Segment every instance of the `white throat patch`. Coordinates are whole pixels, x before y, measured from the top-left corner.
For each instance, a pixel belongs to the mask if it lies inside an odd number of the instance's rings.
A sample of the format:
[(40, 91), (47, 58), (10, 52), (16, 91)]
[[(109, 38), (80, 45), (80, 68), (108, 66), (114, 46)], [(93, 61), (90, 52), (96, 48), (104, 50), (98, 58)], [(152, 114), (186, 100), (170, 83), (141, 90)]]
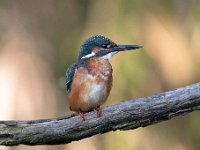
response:
[(113, 52), (109, 53), (106, 55), (101, 57), (103, 58), (106, 59), (111, 59), (113, 55), (117, 53), (118, 52)]

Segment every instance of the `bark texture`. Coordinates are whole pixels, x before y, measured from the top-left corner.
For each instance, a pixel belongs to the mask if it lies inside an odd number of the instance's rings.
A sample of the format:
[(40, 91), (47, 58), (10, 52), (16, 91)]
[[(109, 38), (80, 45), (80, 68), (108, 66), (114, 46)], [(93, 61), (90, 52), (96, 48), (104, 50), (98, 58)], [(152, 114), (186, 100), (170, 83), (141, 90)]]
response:
[(13, 146), (21, 144), (30, 145), (42, 145), (47, 144), (51, 145), (58, 144), (65, 144), (98, 134), (102, 134), (106, 132), (118, 130), (126, 130), (135, 129), (139, 127), (143, 127), (163, 121), (168, 120), (176, 116), (183, 115), (198, 109), (200, 108), (200, 82), (195, 84), (180, 88), (171, 90), (167, 92), (160, 93), (147, 97), (136, 99), (129, 100), (110, 106), (106, 107), (102, 109), (102, 116), (100, 117), (97, 116), (96, 112), (90, 112), (85, 114), (86, 121), (83, 121), (77, 114), (73, 114), (59, 118), (51, 119), (34, 120), (26, 121), (0, 121), (0, 145)]

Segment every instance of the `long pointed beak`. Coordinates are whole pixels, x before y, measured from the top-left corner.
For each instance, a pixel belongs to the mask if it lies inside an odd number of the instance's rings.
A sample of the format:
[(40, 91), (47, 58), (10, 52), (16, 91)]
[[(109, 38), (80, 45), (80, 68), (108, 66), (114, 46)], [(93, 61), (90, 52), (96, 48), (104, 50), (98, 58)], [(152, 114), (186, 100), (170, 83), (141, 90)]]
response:
[(137, 45), (115, 45), (117, 46), (112, 49), (115, 51), (121, 51), (130, 50), (134, 50), (138, 49), (143, 48), (143, 46)]
[(116, 54), (117, 53), (121, 51), (131, 50), (135, 50), (138, 49), (143, 48), (143, 46), (137, 45), (116, 45), (116, 46), (108, 50), (101, 50), (97, 52), (94, 56), (100, 56), (98, 57), (104, 56), (110, 53)]

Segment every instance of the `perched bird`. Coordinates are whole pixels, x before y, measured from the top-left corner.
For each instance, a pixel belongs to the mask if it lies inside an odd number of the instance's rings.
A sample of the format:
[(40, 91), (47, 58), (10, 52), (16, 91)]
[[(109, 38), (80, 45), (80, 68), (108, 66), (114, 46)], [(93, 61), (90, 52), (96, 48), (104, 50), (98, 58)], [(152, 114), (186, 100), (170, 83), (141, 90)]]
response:
[(102, 105), (107, 99), (109, 95), (112, 85), (112, 67), (109, 60), (112, 56), (120, 51), (131, 50), (142, 48), (142, 46), (138, 45), (119, 45), (107, 38), (98, 34), (97, 36), (93, 36), (88, 39), (84, 42), (80, 48), (79, 54), (77, 62), (69, 67), (66, 72), (66, 82), (67, 92), (69, 95), (69, 100), (70, 110), (74, 111), (80, 114), (80, 115), (84, 120), (84, 113), (92, 110), (96, 110), (98, 115), (101, 115), (100, 105)]

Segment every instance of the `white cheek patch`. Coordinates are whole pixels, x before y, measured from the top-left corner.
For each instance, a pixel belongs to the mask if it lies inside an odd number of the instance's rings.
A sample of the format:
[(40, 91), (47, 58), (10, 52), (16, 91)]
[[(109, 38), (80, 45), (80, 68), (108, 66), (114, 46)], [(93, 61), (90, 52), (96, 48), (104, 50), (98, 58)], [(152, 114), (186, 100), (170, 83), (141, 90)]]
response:
[[(101, 57), (102, 58), (107, 59), (111, 59), (114, 54), (119, 53), (117, 52), (111, 52)], [(81, 59), (90, 58), (94, 56), (95, 56), (96, 53), (92, 52), (92, 53), (86, 55), (81, 58)]]
[(90, 58), (94, 56), (96, 54), (93, 52), (91, 53), (86, 55), (81, 58), (82, 59), (86, 58)]

